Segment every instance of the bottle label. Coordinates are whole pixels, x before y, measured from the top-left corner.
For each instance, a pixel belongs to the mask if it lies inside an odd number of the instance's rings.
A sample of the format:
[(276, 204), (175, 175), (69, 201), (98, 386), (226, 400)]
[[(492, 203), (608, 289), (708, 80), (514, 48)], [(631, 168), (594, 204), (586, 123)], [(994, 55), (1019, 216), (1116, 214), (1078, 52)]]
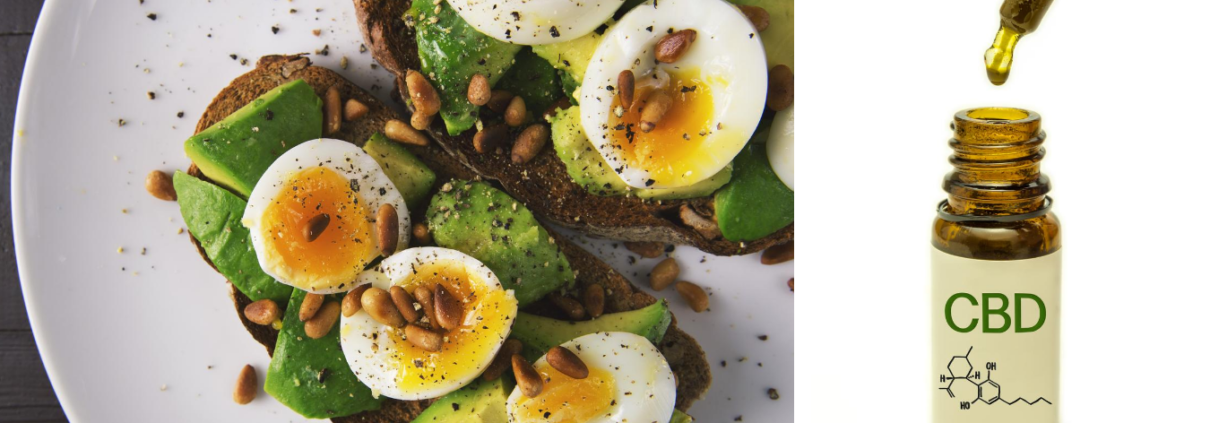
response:
[(970, 259), (951, 255), (934, 248), (932, 254), (932, 313), (933, 422), (938, 423), (1006, 423), (1011, 422), (1050, 423), (1058, 421), (1061, 251), (1034, 259), (1003, 261)]

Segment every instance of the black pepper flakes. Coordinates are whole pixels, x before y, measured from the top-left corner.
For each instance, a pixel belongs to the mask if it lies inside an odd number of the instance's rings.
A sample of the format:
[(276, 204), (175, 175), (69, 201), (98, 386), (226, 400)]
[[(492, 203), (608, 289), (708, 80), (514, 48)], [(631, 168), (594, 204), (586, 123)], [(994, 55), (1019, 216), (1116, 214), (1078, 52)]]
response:
[(767, 336), (769, 335), (760, 335), (759, 334), (758, 339), (762, 341), (767, 341), (769, 337)]
[(271, 27), (271, 30), (273, 34), (278, 34), (280, 30), (280, 27), (276, 25), (275, 25)]
[(179, 111), (176, 115), (178, 118), (182, 118), (184, 117), (184, 113), (183, 111)]
[(769, 388), (767, 392), (768, 395), (771, 400), (779, 400), (780, 396), (778, 392), (775, 388)]
[(147, 18), (153, 21), (157, 20), (158, 16), (156, 13), (150, 13), (146, 15)]
[(551, 26), (550, 29), (550, 33), (552, 37), (556, 38), (560, 37), (560, 34), (556, 26)]

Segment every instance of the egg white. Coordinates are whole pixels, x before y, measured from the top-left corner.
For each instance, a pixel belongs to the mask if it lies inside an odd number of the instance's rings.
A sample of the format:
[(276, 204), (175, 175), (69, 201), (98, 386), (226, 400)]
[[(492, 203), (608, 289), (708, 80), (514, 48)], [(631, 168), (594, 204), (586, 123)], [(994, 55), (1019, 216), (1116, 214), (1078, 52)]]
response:
[(280, 275), (274, 265), (279, 261), (266, 255), (266, 235), (262, 226), (263, 216), (294, 174), (310, 168), (323, 167), (335, 172), (349, 181), (358, 180), (357, 191), (365, 203), (365, 208), (370, 215), (364, 217), (372, 223), (376, 217), (375, 213), (382, 204), (391, 204), (396, 210), (399, 217), (398, 245), (407, 246), (410, 234), (410, 215), (403, 198), (375, 160), (356, 145), (342, 140), (320, 138), (302, 143), (287, 151), (274, 161), (256, 184), (248, 199), (242, 222), (250, 231), (252, 244), (262, 269), (279, 282), (318, 294), (326, 294), (350, 290), (354, 286), (346, 281), (332, 281), (327, 288), (312, 289), (297, 284)]
[(767, 148), (767, 154), (772, 168), (781, 181), (790, 189), (794, 190), (794, 133), (793, 104), (791, 106), (776, 113), (771, 125)]
[[(645, 3), (630, 11), (605, 33), (590, 62), (580, 89), (581, 121), (585, 134), (607, 162), (629, 186), (640, 188), (670, 188), (690, 185), (711, 177), (732, 161), (745, 145), (755, 130), (765, 106), (768, 79), (765, 53), (758, 33), (743, 13), (724, 0), (658, 0)], [(715, 128), (706, 138), (697, 154), (708, 158), (709, 166), (681, 176), (678, 182), (651, 180), (651, 171), (631, 165), (613, 143), (609, 121), (617, 77), (624, 70), (632, 70), (639, 85), (674, 70), (685, 71), (698, 68), (701, 80), (710, 87), (713, 98), (713, 115), (710, 121)], [(657, 63), (654, 54), (656, 44), (669, 30), (676, 31), (690, 28), (697, 32), (696, 41), (676, 63)]]
[[(645, 337), (626, 332), (597, 332), (576, 338), (560, 345), (574, 352), (588, 367), (608, 371), (614, 379), (613, 404), (600, 415), (583, 423), (660, 422), (668, 422), (672, 416), (676, 399), (676, 381), (671, 369), (662, 353)], [(523, 395), (519, 387), (513, 390), (507, 401), (510, 422), (519, 422), (515, 412), (516, 405)], [(546, 355), (536, 361), (535, 365), (546, 363)]]
[(458, 14), (473, 27), (480, 32), (501, 41), (524, 45), (547, 44), (571, 40), (592, 32), (609, 19), (626, 0), (444, 0), (454, 7)]
[[(371, 389), (375, 394), (406, 401), (436, 398), (454, 391), (470, 383), (488, 366), (511, 331), (511, 324), (498, 329), (498, 340), (493, 347), (479, 352), (474, 362), (458, 364), (469, 370), (459, 377), (444, 378), (432, 381), (426, 386), (400, 386), (396, 380), (397, 373), (410, 370), (411, 363), (401, 363), (391, 357), (394, 342), (388, 332), (398, 330), (375, 321), (364, 309), (349, 317), (342, 316), (340, 334), (341, 347), (347, 362), (360, 381)], [(383, 260), (380, 265), (381, 272), (370, 270), (359, 277), (356, 284), (371, 283), (373, 287), (387, 290), (396, 285), (402, 286), (413, 276), (420, 264), (437, 263), (450, 261), (461, 263), (469, 275), (474, 275), (485, 284), (476, 291), (480, 295), (485, 292), (505, 290), (494, 274), (486, 265), (470, 256), (455, 250), (435, 247), (418, 247), (400, 251)], [(507, 321), (511, 322), (516, 318), (515, 302)], [(475, 318), (468, 312), (465, 319)], [(510, 290), (507, 297), (513, 297)]]

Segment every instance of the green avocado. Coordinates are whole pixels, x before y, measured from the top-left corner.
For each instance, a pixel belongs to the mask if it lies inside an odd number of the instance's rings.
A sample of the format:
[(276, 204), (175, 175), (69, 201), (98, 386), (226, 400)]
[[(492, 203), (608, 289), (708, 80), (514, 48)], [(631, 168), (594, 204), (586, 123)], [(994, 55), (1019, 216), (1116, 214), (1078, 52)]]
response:
[(563, 86), (560, 82), (559, 74), (552, 65), (529, 49), (524, 49), (516, 55), (515, 62), (500, 81), (496, 84), (496, 88), (502, 89), (521, 96), (525, 102), (527, 110), (534, 116), (539, 116), (559, 98), (564, 96)]
[(678, 410), (674, 410), (674, 411), (669, 423), (692, 423), (694, 419), (690, 416)]
[(283, 305), (288, 300), (293, 288), (287, 285), (279, 283), (263, 271), (250, 241), (250, 232), (240, 223), (247, 203), (225, 189), (178, 171), (173, 175), (173, 184), (177, 194), (182, 216), (189, 231), (201, 244), (211, 262), (238, 290), (254, 301), (269, 298)]
[(709, 179), (686, 187), (651, 189), (629, 187), (606, 163), (600, 154), (584, 135), (580, 121), (580, 107), (574, 106), (558, 112), (551, 120), (553, 146), (557, 154), (564, 164), (570, 177), (592, 194), (600, 196), (610, 196), (633, 195), (642, 199), (659, 200), (669, 200), (702, 197), (710, 195), (728, 183), (732, 176), (732, 167), (729, 165)]
[(740, 5), (758, 6), (766, 10), (770, 16), (770, 24), (767, 29), (759, 34), (765, 49), (769, 68), (779, 65), (784, 65), (794, 68), (794, 2), (789, 0), (730, 0), (733, 4)]
[(386, 175), (403, 197), (410, 213), (418, 210), (422, 202), (428, 197), (436, 178), (436, 174), (414, 155), (400, 144), (389, 140), (382, 133), (374, 133), (362, 148), (382, 167)]
[(302, 80), (297, 80), (278, 87), (259, 97), (219, 122), (191, 137), (185, 143), (185, 153), (208, 178), (246, 198), (264, 172), (282, 153), (303, 142), (318, 138), (322, 135), (322, 122), (321, 101), (310, 86)]
[(735, 171), (732, 181), (715, 195), (715, 211), (720, 230), (725, 238), (732, 241), (750, 241), (764, 237), (794, 222), (794, 192), (784, 185), (772, 169), (768, 159), (763, 139), (768, 137), (768, 131), (757, 132), (754, 138), (734, 160)]
[(603, 37), (595, 32), (591, 32), (586, 35), (564, 42), (540, 45), (536, 45), (532, 47), (534, 53), (544, 59), (558, 70), (560, 74), (564, 92), (575, 105), (579, 103), (574, 93), (581, 83), (596, 48)]
[(468, 101), (467, 92), (471, 78), (476, 73), (485, 75), (493, 86), (513, 63), (514, 58), (522, 46), (499, 41), (479, 32), (459, 16), (455, 8), (442, 2), (430, 1), (414, 1), (404, 17), (404, 22), (415, 29), (421, 70), (437, 90), (442, 103), (440, 113), (450, 135), (456, 135), (475, 126), (479, 108)]
[(574, 276), (566, 257), (559, 249), (554, 239), (538, 222), (527, 208), (503, 192), (485, 183), (456, 180), (446, 184), (432, 200), (427, 213), (430, 232), (438, 246), (458, 250), (480, 260), (494, 272), (505, 288), (514, 290), (516, 298), (522, 307), (539, 299), (550, 292), (574, 285)]
[[(282, 325), (267, 373), (264, 388), (265, 392), (304, 417), (313, 419), (339, 417), (380, 408), (381, 400), (375, 397), (369, 388), (360, 382), (349, 367), (339, 343), (340, 326), (334, 327), (324, 338), (312, 339), (305, 334), (303, 322), (297, 318), (301, 304), (307, 293), (301, 290), (294, 290), (282, 321)], [(328, 301), (340, 301), (344, 294), (328, 295)]]
[(510, 337), (520, 340), (524, 346), (524, 354), (527, 358), (536, 359), (553, 347), (581, 336), (597, 332), (610, 331), (627, 332), (643, 336), (658, 346), (672, 321), (672, 315), (666, 302), (662, 300), (643, 308), (619, 313), (610, 313), (589, 321), (565, 321), (518, 312)]
[(423, 411), (412, 423), (508, 423), (506, 405), (507, 399), (512, 389), (505, 382), (506, 378), (499, 378), (490, 382), (479, 379), (470, 384), (440, 398)]

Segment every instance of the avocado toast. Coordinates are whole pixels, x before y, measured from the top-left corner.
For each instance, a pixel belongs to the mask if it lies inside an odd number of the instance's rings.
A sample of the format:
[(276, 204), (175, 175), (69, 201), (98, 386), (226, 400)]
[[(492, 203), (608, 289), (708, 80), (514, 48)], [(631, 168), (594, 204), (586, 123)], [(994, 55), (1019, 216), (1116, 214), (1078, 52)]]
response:
[[(793, 193), (770, 170), (764, 144), (773, 112), (767, 112), (750, 146), (734, 158), (735, 162), (702, 182), (678, 188), (648, 189), (628, 187), (592, 146), (580, 125), (581, 107), (574, 105), (583, 71), (611, 21), (586, 36), (555, 44), (523, 46), (502, 42), (477, 32), (454, 11), (460, 5), (402, 0), (353, 0), (362, 34), (375, 59), (396, 76), (402, 98), (409, 98), (407, 79), (418, 73), (431, 79), (443, 98), (441, 116), (426, 127), (434, 139), (479, 175), (493, 181), (544, 219), (588, 234), (626, 241), (690, 245), (719, 256), (751, 253), (793, 240)], [(493, 101), (501, 92), (523, 96), (531, 118), (526, 122), (551, 123), (553, 147), (540, 150), (533, 158), (520, 163), (508, 153), (508, 142), (494, 151), (480, 147), (477, 135), (509, 113), (490, 103), (481, 109), (464, 104), (471, 73), (486, 74), (493, 85)], [(765, 6), (765, 27), (772, 13), (774, 26), (763, 31), (771, 65), (792, 65), (792, 1), (742, 0), (735, 3)], [(508, 139), (517, 139), (524, 133), (525, 125), (509, 128)], [(615, 18), (642, 1), (625, 1)], [(524, 20), (524, 14), (513, 14), (513, 18)]]
[[(225, 203), (239, 204), (239, 196), (208, 182), (217, 179), (194, 164), (186, 174), (176, 175), (177, 190), (193, 241), (206, 261), (229, 278), (231, 295), (244, 326), (274, 356), (264, 389), (308, 418), (333, 417), (333, 421), (360, 421), (369, 422), (412, 421), (421, 416), (426, 421), (459, 421), (467, 417), (458, 404), (492, 403), (499, 408), (503, 379), (477, 382), (441, 398), (415, 401), (402, 401), (369, 396), (369, 389), (358, 384), (337, 350), (333, 355), (338, 329), (316, 340), (301, 336), (303, 323), (297, 318), (304, 294), (260, 273), (254, 263), (245, 262), (250, 248), (241, 238), (239, 220), (230, 215), (241, 207), (231, 206), (229, 214), (222, 214)], [(466, 236), (441, 228), (441, 205), (431, 206), (429, 201), (447, 203), (471, 216), (474, 204), (464, 204), (459, 193), (475, 191), (498, 196), (505, 195), (483, 182), (476, 182), (479, 176), (438, 146), (400, 145), (376, 135), (396, 113), (334, 72), (314, 66), (303, 56), (266, 56), (258, 61), (256, 69), (237, 78), (212, 101), (196, 127), (200, 135), (251, 103), (258, 106), (264, 95), (310, 87), (317, 95), (335, 87), (342, 99), (354, 99), (368, 107), (368, 112), (354, 121), (344, 121), (339, 130), (324, 136), (364, 145), (367, 140), (378, 148), (406, 150), (405, 156), (416, 159), (432, 172), (425, 195), (407, 197), (412, 222), (429, 222), (440, 245), (443, 236), (454, 239)], [(604, 325), (600, 330), (629, 330), (654, 339), (676, 377), (676, 409), (683, 412), (709, 388), (711, 377), (704, 352), (693, 338), (679, 330), (664, 304), (637, 288), (598, 259), (554, 233), (538, 226), (535, 230), (548, 236), (561, 258), (565, 258), (574, 288), (565, 290), (573, 297), (584, 287), (596, 285), (604, 289), (604, 315), (596, 320), (571, 325), (558, 321), (567, 317), (543, 295), (532, 299), (520, 311), (512, 335), (526, 344), (526, 356), (566, 341), (557, 334), (569, 336)], [(280, 330), (250, 321), (242, 311), (255, 300), (275, 300), (285, 311), (279, 329), (296, 336), (292, 338), (279, 337)], [(208, 211), (186, 210), (188, 202), (206, 201), (219, 215), (207, 215)], [(284, 117), (258, 110), (251, 120)], [(520, 226), (528, 214), (523, 205), (515, 216)], [(312, 360), (318, 368), (291, 360)], [(678, 412), (672, 421), (684, 421), (685, 417)], [(435, 402), (444, 406), (424, 411)]]

